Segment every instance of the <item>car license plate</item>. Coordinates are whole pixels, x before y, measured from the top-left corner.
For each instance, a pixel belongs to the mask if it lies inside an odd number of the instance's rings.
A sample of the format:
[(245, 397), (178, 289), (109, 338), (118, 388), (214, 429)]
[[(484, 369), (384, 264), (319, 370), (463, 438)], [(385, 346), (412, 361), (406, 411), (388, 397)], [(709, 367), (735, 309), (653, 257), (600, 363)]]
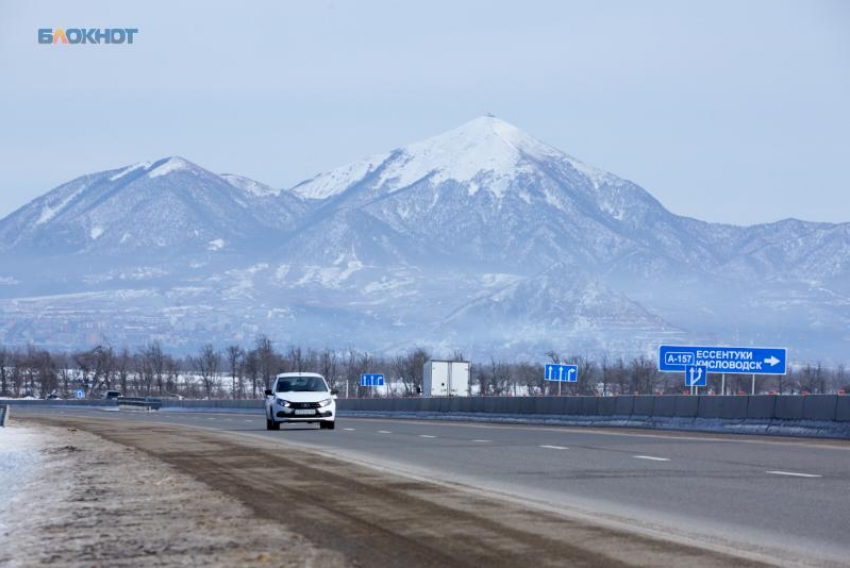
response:
[(294, 415), (313, 415), (315, 414), (315, 410), (311, 409), (295, 409), (294, 413), (296, 414)]

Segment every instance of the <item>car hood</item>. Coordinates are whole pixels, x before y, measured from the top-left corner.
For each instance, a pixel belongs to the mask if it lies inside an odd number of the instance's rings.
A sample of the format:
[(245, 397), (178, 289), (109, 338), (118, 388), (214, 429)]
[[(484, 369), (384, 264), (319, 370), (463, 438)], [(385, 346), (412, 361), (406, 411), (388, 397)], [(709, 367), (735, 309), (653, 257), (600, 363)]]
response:
[(285, 400), (291, 402), (317, 402), (333, 397), (326, 391), (324, 392), (287, 392), (275, 393), (275, 398)]

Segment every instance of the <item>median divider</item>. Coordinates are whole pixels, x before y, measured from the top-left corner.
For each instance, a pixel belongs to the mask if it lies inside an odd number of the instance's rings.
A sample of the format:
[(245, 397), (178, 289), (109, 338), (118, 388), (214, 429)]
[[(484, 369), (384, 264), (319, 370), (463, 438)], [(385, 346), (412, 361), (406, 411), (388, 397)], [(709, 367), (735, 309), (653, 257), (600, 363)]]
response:
[[(787, 395), (727, 396), (699, 396), (677, 395), (668, 396), (630, 395), (613, 397), (583, 396), (505, 397), (465, 397), (337, 399), (337, 408), (340, 416), (358, 416), (443, 419), (584, 426), (602, 426), (836, 438), (850, 439), (850, 397), (833, 395), (791, 396)], [(166, 400), (161, 401), (162, 411), (263, 413), (264, 400)], [(0, 414), (7, 416), (11, 405), (23, 409), (37, 407), (95, 408), (116, 407), (115, 401), (11, 400), (5, 401)], [(118, 404), (152, 408), (155, 401), (144, 399), (121, 399)]]

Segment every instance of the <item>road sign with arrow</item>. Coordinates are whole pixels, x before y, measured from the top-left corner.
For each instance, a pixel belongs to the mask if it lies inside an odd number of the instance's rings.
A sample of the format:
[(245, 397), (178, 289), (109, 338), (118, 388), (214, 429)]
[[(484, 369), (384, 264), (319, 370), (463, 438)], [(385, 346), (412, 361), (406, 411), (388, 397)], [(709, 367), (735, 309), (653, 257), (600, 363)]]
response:
[(665, 346), (661, 346), (659, 353), (659, 371), (681, 372), (686, 370), (688, 366), (696, 366), (705, 367), (706, 372), (719, 373), (765, 375), (786, 375), (787, 361), (787, 351), (783, 348), (721, 347)]

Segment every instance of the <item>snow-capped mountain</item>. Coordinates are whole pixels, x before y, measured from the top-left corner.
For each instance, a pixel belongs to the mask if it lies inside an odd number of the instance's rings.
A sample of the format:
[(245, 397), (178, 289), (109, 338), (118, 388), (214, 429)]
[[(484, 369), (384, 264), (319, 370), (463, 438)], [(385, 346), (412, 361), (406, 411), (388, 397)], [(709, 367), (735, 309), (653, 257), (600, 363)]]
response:
[(115, 255), (152, 253), (159, 257), (163, 250), (184, 252), (222, 249), (277, 230), (279, 226), (296, 221), (307, 210), (303, 201), (288, 193), (283, 195), (247, 178), (214, 174), (180, 157), (171, 157), (152, 162), (144, 162), (118, 169), (83, 176), (62, 185), (15, 212), (0, 223), (0, 250), (49, 256), (88, 253)]
[(284, 191), (234, 174), (215, 174), (177, 157), (84, 176), (55, 189), (0, 221), (0, 258), (15, 259), (17, 269), (0, 268), (0, 341), (76, 345), (105, 337), (118, 344), (160, 337), (186, 348), (208, 341), (244, 341), (261, 331), (284, 343), (399, 349), (418, 343), (445, 351), (541, 358), (547, 349), (599, 356), (650, 354), (662, 339), (786, 345), (802, 359), (847, 360), (850, 326), (850, 225), (787, 221), (749, 227), (714, 224), (672, 214), (637, 184), (590, 166), (496, 118), (487, 115), (436, 136), (323, 173)]

